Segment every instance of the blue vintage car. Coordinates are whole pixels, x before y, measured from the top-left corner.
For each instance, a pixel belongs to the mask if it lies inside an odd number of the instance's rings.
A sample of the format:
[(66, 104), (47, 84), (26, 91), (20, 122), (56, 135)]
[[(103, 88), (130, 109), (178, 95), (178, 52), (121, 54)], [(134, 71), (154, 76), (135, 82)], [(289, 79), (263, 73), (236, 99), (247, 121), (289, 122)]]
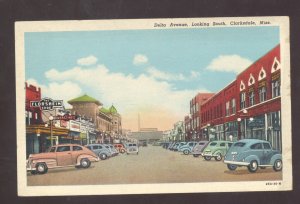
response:
[(234, 171), (237, 167), (244, 166), (248, 167), (249, 172), (256, 172), (259, 167), (264, 168), (268, 167), (272, 167), (276, 171), (282, 171), (282, 154), (278, 151), (272, 149), (271, 144), (267, 141), (255, 139), (243, 139), (233, 144), (225, 156), (224, 162), (227, 166), (229, 170)]
[(182, 145), (178, 147), (178, 151), (181, 152), (183, 152), (183, 154), (187, 155), (191, 153), (192, 150), (197, 143), (198, 142), (192, 141), (185, 143)]
[(203, 151), (205, 148), (209, 143), (209, 141), (200, 141), (199, 143), (195, 145), (191, 152), (191, 154), (195, 157), (200, 157), (198, 156), (202, 155)]

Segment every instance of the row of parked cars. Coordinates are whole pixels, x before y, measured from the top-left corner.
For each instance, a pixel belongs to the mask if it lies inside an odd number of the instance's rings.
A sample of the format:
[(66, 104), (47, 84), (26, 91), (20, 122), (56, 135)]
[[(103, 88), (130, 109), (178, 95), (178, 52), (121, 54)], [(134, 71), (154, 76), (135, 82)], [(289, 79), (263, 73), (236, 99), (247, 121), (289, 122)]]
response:
[(53, 146), (49, 148), (47, 152), (43, 153), (34, 154), (30, 154), (26, 162), (26, 166), (27, 170), (31, 172), (31, 174), (43, 174), (47, 173), (48, 169), (67, 167), (84, 168), (89, 168), (92, 162), (97, 162), (100, 160), (105, 160), (111, 157), (117, 156), (119, 154), (139, 154), (139, 149), (137, 143), (126, 143), (124, 144), (120, 143), (118, 144), (91, 144), (83, 146), (76, 144), (62, 144)]
[(229, 170), (233, 171), (237, 169), (237, 167), (247, 167), (250, 172), (256, 172), (260, 168), (273, 167), (274, 171), (281, 171), (283, 166), (282, 161), (282, 154), (277, 150), (272, 149), (270, 142), (264, 140), (252, 139), (244, 139), (236, 142), (224, 141), (203, 141), (195, 142), (197, 141), (184, 142), (162, 143), (163, 147), (170, 150), (175, 151), (181, 152), (186, 155), (192, 154), (195, 158), (201, 156), (207, 161), (211, 160), (213, 157), (216, 161), (220, 161), (224, 159), (223, 163), (224, 162)]

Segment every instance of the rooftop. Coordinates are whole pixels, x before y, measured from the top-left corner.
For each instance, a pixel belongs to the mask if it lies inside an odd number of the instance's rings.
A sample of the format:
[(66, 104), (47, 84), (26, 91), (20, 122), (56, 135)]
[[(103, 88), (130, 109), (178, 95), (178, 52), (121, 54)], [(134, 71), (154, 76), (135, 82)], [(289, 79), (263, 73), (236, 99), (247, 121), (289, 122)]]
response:
[(80, 102), (84, 102), (95, 103), (100, 106), (103, 105), (102, 103), (95, 99), (85, 94), (86, 95), (80, 96), (80, 97), (69, 100), (68, 103), (72, 105), (72, 104)]

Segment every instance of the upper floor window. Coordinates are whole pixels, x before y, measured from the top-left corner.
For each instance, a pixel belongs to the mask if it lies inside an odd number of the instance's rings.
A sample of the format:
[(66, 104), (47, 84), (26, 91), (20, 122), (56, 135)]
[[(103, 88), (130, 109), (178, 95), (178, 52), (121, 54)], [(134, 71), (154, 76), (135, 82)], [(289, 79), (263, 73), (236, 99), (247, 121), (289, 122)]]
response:
[(226, 101), (226, 116), (229, 116), (230, 112), (229, 110), (230, 104), (229, 100), (227, 103)]
[(253, 106), (255, 103), (255, 96), (254, 91), (251, 91), (249, 94), (249, 106)]
[(235, 114), (236, 112), (236, 101), (234, 97), (231, 101), (232, 109), (232, 114)]
[(262, 102), (266, 100), (267, 99), (266, 95), (267, 96), (266, 86), (263, 86), (259, 88), (259, 101)]
[(244, 92), (243, 91), (240, 95), (240, 109), (242, 109), (246, 108), (246, 93)]
[(280, 96), (280, 82), (278, 78), (277, 80), (273, 81), (272, 82), (272, 98), (279, 96)]

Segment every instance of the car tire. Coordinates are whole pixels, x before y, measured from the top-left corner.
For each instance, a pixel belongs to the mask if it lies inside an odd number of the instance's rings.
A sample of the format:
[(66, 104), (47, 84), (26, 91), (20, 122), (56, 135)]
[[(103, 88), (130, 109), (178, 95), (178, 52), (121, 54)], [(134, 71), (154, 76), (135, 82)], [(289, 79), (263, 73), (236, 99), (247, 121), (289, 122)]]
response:
[(32, 175), (36, 175), (37, 173), (37, 171), (33, 170), (30, 171), (30, 172)]
[(273, 167), (274, 171), (281, 171), (282, 169), (282, 160), (280, 159), (276, 159), (278, 160), (275, 160)]
[(210, 161), (211, 160), (211, 156), (204, 156), (204, 158), (206, 161)]
[(120, 153), (124, 154), (126, 152), (124, 151), (126, 150), (122, 149), (121, 148)]
[(184, 150), (183, 153), (185, 155), (189, 155), (190, 151), (189, 153), (189, 150)]
[(86, 158), (83, 158), (82, 160), (81, 158), (80, 165), (82, 168), (89, 168), (91, 164), (90, 160)]
[(40, 174), (44, 174), (47, 173), (48, 169), (46, 164), (44, 163), (37, 163), (36, 166), (36, 173)]
[(237, 165), (231, 164), (227, 164), (227, 168), (231, 171), (235, 171), (237, 169)]
[(221, 153), (218, 153), (217, 156), (214, 157), (216, 161), (221, 161), (222, 160), (222, 156)]
[(199, 157), (201, 155), (197, 154), (193, 154), (194, 157)]
[(101, 154), (100, 152), (99, 157), (101, 160), (106, 160), (108, 157), (106, 154), (102, 153)]
[(249, 172), (253, 173), (257, 171), (258, 169), (258, 162), (256, 160), (252, 160), (248, 166), (248, 168)]

